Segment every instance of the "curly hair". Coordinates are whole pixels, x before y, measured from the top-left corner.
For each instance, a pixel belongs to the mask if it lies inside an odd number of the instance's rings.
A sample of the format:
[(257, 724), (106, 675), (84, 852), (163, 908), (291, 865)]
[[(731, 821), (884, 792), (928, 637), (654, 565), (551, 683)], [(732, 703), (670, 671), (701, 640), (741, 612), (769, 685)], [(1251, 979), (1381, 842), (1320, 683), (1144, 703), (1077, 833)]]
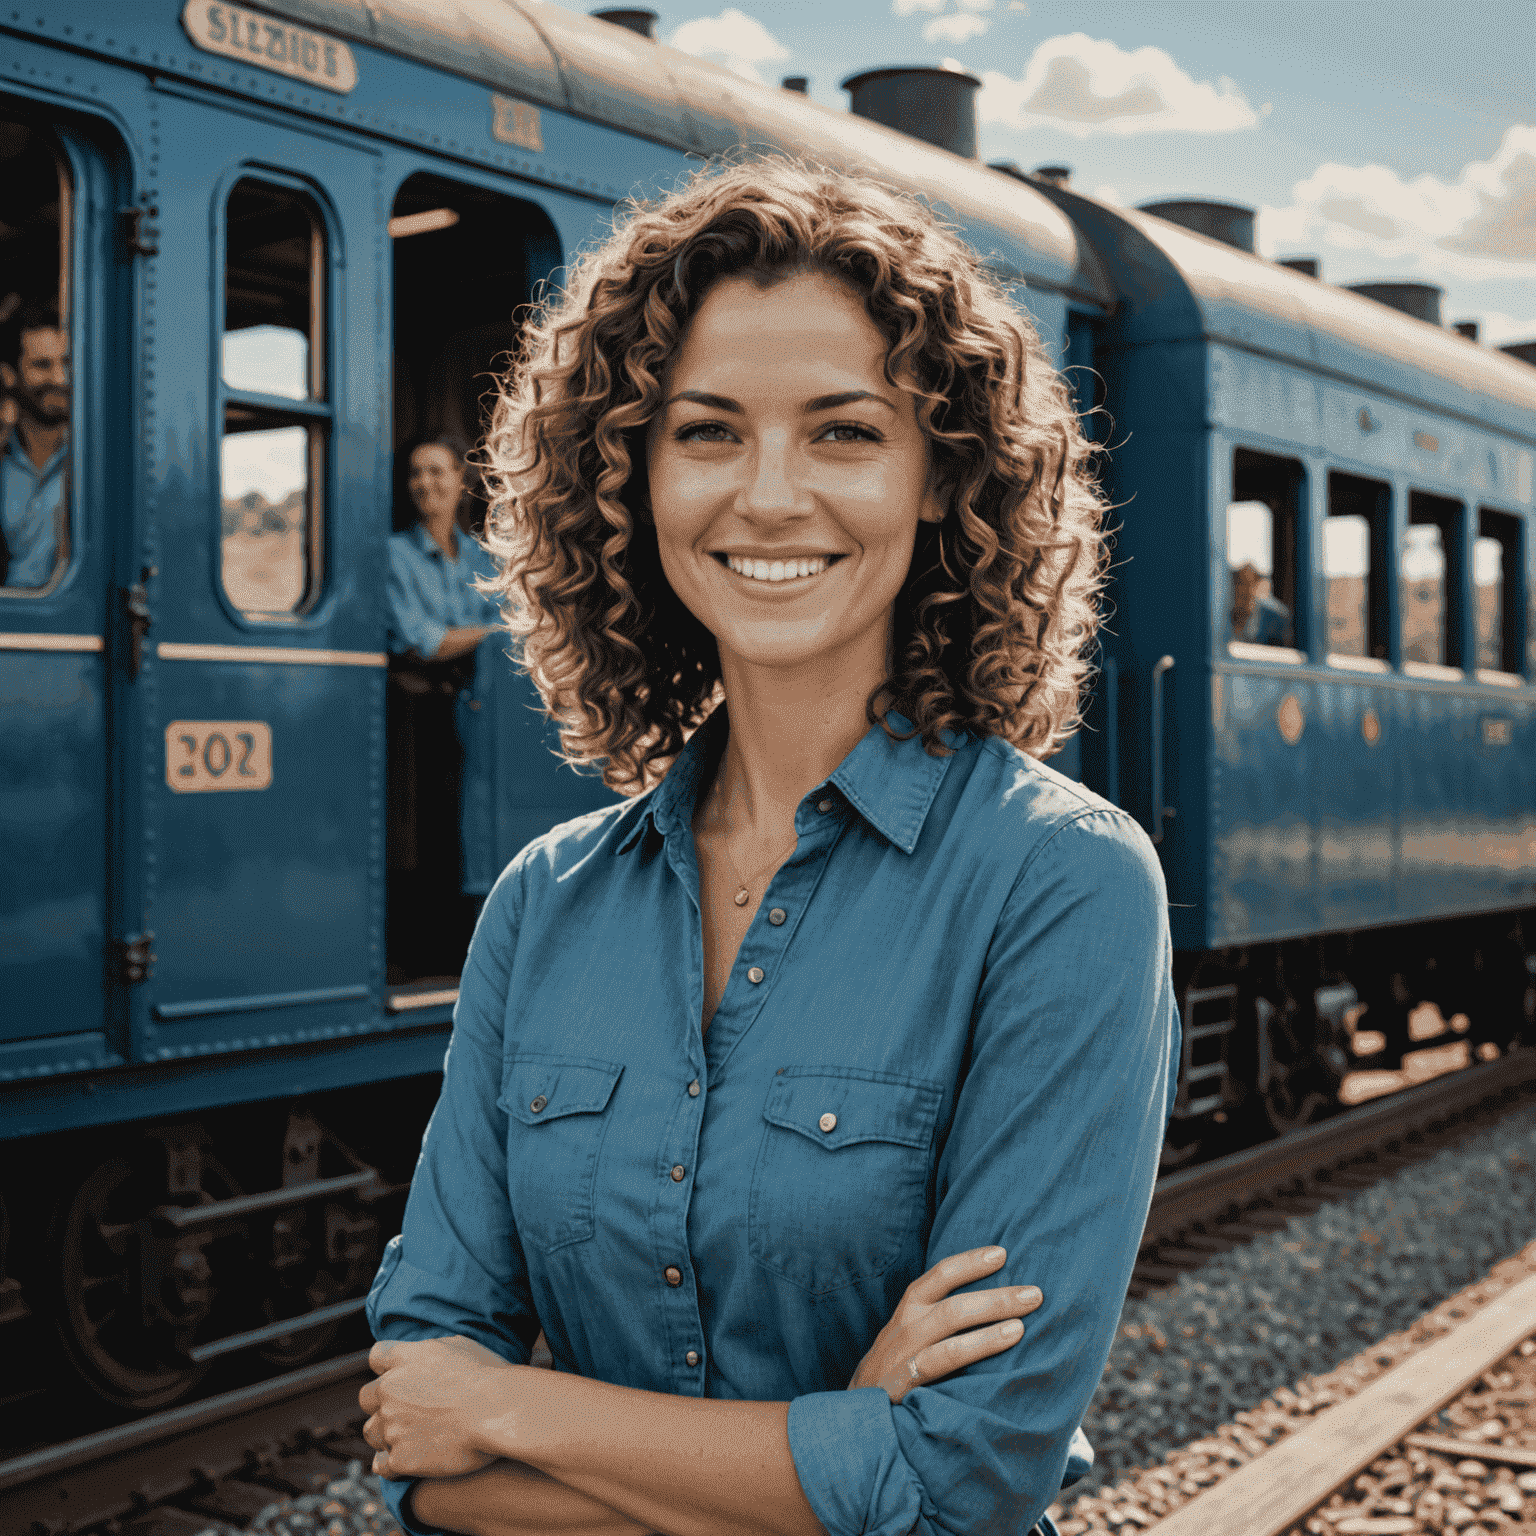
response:
[(501, 562), (498, 590), (528, 671), (557, 727), (567, 762), (601, 764), (604, 783), (626, 795), (655, 782), (722, 696), (716, 641), (667, 584), (646, 506), (645, 429), (662, 404), (662, 377), (700, 303), (717, 279), (743, 274), (766, 286), (806, 271), (826, 274), (855, 292), (887, 344), (886, 380), (912, 393), (946, 513), (940, 523), (920, 523), (909, 573), (896, 602), (893, 670), (867, 699), (867, 718), (897, 736), (884, 711), (905, 715), (931, 755), (944, 755), (943, 730), (1000, 736), (1043, 759), (1076, 730), (1106, 562), (1102, 502), (1092, 472), (1092, 447), (1034, 329), (967, 245), (918, 200), (868, 180), (774, 156), (699, 172), (671, 196), (622, 208), (610, 237), (575, 261), (563, 290), (549, 293), (525, 325), (518, 359), (502, 383), (484, 455), (491, 504), (484, 541)]

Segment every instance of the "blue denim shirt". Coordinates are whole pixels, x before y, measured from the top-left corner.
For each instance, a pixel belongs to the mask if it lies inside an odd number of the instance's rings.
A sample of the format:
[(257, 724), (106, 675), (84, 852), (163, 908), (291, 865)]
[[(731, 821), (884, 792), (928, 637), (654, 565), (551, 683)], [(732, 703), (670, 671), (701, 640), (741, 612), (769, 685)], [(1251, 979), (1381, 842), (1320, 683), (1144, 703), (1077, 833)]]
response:
[(69, 448), (68, 439), (40, 470), (35, 466), (22, 445), (18, 434), (13, 433), (0, 456), (0, 529), (10, 555), (5, 585), (12, 588), (43, 588), (53, 576), (66, 509), (64, 499)]
[[(829, 1536), (1025, 1532), (1092, 1455), (1078, 1429), (1109, 1352), (1145, 1219), (1176, 1073), (1179, 1034), (1162, 872), (1146, 836), (1126, 814), (1000, 740), (949, 738), (960, 750), (943, 759), (874, 728), (796, 810), (797, 848), (768, 886), (707, 1032), (700, 1031), (704, 974), (691, 813), (724, 745), (723, 709), (697, 732), (655, 791), (556, 827), (513, 860), (486, 903), (464, 972), (442, 1094), (425, 1138), (400, 1237), (390, 1242), (367, 1304), (376, 1337), (407, 1339), (462, 1333), (521, 1363), (542, 1325), (559, 1369), (670, 1395), (789, 1401), (788, 1438), (801, 1486)], [(981, 1285), (1039, 1283), (1045, 1297), (1018, 1346), (892, 1403), (881, 1388), (845, 1389), (908, 1284), (941, 1257), (994, 1242), (1009, 1249), (1005, 1267)], [(385, 1483), (396, 1512), (408, 1483)]]

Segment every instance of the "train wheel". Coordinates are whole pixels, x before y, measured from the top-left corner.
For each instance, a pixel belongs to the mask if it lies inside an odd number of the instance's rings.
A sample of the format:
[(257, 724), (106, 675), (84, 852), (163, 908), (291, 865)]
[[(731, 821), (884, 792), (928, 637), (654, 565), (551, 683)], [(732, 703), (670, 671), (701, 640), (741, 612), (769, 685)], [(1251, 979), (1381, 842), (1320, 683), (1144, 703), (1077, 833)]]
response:
[[(191, 1245), (178, 1253), (161, 1281), (153, 1307), (147, 1297), (142, 1225), (155, 1208), (167, 1202), (164, 1147), (147, 1138), (131, 1157), (113, 1156), (90, 1171), (56, 1214), (50, 1247), (57, 1269), (56, 1322), (65, 1351), (81, 1378), (97, 1396), (117, 1405), (147, 1412), (176, 1401), (191, 1391), (208, 1368), (190, 1363), (177, 1346), (177, 1330), (152, 1313), (179, 1307), (185, 1320), (202, 1316), (213, 1298), (209, 1256)], [(229, 1176), (206, 1156), (201, 1159), (202, 1201), (240, 1194)]]
[(1333, 1102), (1330, 1068), (1318, 1049), (1316, 1021), (1288, 999), (1281, 1009), (1262, 996), (1253, 999), (1258, 1047), (1258, 1088), (1264, 1115), (1275, 1135), (1285, 1135), (1317, 1120)]

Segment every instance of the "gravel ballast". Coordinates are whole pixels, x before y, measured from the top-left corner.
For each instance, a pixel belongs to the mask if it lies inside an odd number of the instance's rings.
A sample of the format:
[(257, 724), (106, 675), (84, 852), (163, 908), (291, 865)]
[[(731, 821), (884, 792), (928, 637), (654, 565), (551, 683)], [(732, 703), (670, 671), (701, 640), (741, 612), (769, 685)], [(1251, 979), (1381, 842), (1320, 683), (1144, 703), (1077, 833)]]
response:
[(1156, 1466), (1175, 1451), (1256, 1409), (1267, 1398), (1288, 1413), (1287, 1398), (1317, 1407), (1289, 1389), (1353, 1360), (1369, 1370), (1374, 1344), (1377, 1373), (1424, 1339), (1427, 1312), (1480, 1279), (1536, 1238), (1536, 1109), (1527, 1109), (1363, 1190), (1220, 1256), (1159, 1294), (1127, 1302), (1105, 1374), (1083, 1425), (1097, 1452), (1094, 1472), (1062, 1500), (1069, 1507), (1082, 1495), (1114, 1483), (1134, 1469)]

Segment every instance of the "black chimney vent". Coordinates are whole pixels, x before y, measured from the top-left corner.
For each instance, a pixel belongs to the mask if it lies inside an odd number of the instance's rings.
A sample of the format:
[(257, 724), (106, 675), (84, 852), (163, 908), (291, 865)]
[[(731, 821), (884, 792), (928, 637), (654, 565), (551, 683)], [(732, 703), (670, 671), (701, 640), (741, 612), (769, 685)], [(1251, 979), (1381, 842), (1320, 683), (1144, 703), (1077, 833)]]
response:
[(1312, 257), (1295, 257), (1279, 260), (1278, 265), (1315, 279), (1320, 276), (1320, 268), (1319, 259)]
[(1035, 179), (1056, 187), (1065, 188), (1069, 186), (1072, 173), (1071, 166), (1059, 164), (1047, 164), (1035, 167), (1032, 174)]
[(844, 79), (841, 86), (851, 94), (850, 112), (896, 129), (968, 159), (976, 158), (977, 141), (974, 94), (981, 82), (977, 77), (962, 72), (928, 67), (879, 69)]
[(781, 78), (781, 88), (787, 91), (804, 95), (808, 94), (809, 77), (801, 75), (792, 75)]
[(1437, 327), (1441, 325), (1441, 301), (1444, 290), (1434, 285), (1411, 282), (1395, 283), (1371, 283), (1347, 285), (1350, 291), (1374, 300)]
[(1456, 322), (1453, 328), (1461, 336), (1475, 343), (1479, 338), (1479, 325), (1477, 321)]
[(1250, 254), (1254, 253), (1254, 227), (1255, 211), (1247, 207), (1211, 201), (1191, 200), (1173, 200), (1138, 205), (1140, 211), (1149, 213)]
[(655, 29), (659, 18), (658, 13), (650, 9), (634, 8), (598, 9), (590, 13), (593, 17), (631, 31), (650, 40), (655, 40)]
[(1499, 350), (1520, 360), (1532, 366), (1536, 366), (1536, 340), (1519, 343), (1502, 345)]

